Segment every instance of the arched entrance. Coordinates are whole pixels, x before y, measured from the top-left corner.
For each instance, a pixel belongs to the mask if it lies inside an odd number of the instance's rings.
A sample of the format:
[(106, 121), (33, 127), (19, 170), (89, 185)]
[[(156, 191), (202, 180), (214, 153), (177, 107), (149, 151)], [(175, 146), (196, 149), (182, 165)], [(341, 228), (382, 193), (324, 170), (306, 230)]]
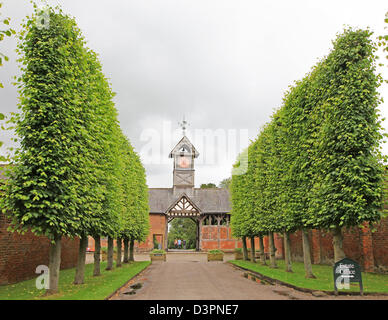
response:
[(170, 221), (168, 229), (168, 250), (194, 250), (198, 251), (197, 244), (198, 246), (198, 224), (196, 219), (190, 218), (169, 218)]
[(184, 218), (189, 219), (195, 223), (196, 234), (195, 247), (196, 251), (200, 251), (200, 227), (202, 219), (200, 210), (190, 199), (184, 192), (181, 197), (174, 203), (170, 206), (166, 212), (167, 220), (165, 238), (165, 242), (166, 240), (165, 247), (167, 251), (169, 247), (168, 242), (168, 225), (176, 218), (180, 219)]

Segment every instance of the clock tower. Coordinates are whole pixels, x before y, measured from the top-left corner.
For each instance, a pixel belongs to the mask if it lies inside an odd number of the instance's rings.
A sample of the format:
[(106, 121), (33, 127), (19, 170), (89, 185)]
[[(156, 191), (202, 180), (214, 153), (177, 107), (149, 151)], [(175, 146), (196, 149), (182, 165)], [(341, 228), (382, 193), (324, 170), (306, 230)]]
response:
[(173, 176), (173, 186), (174, 192), (180, 192), (191, 193), (194, 187), (194, 159), (198, 157), (199, 155), (195, 148), (185, 135), (183, 137), (170, 153), (169, 157), (174, 159)]

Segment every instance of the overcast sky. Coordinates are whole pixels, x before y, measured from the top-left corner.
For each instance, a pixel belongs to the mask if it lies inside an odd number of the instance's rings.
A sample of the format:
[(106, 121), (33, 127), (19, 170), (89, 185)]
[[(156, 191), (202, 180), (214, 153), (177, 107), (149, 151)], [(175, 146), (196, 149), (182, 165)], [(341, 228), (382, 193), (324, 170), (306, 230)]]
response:
[[(115, 100), (122, 129), (144, 160), (147, 173), (147, 182), (150, 187), (172, 187), (172, 162), (168, 158), (168, 153), (179, 139), (181, 134), (169, 137), (166, 131), (179, 129), (178, 123), (184, 115), (190, 124), (187, 134), (201, 154), (196, 167), (196, 185), (211, 182), (218, 183), (230, 175), (232, 163), (237, 155), (248, 143), (244, 137), (255, 138), (261, 126), (268, 121), (273, 110), (280, 107), (285, 90), (295, 81), (302, 78), (316, 62), (330, 51), (332, 41), (345, 25), (364, 28), (369, 27), (378, 34), (383, 34), (385, 13), (388, 9), (388, 2), (384, 0), (289, 1), (199, 0), (192, 1), (182, 0), (109, 0), (64, 0), (47, 2), (51, 4), (60, 3), (65, 12), (73, 15), (87, 40), (90, 48), (99, 53), (105, 74), (111, 79), (113, 89), (117, 94)], [(9, 55), (10, 61), (0, 68), (0, 80), (6, 87), (0, 90), (0, 111), (6, 113), (17, 110), (17, 91), (10, 83), (12, 76), (18, 73), (15, 50), (16, 40), (0, 41), (0, 51)], [(2, 17), (12, 17), (11, 26), (17, 30), (23, 17), (32, 12), (32, 7), (28, 0), (3, 0)], [(195, 141), (194, 130), (206, 130), (211, 133), (226, 134), (228, 147), (228, 156), (218, 143)], [(157, 152), (162, 163), (151, 163), (143, 153), (150, 145), (149, 138), (154, 137), (157, 132), (162, 146)], [(0, 141), (6, 141), (2, 151), (9, 145), (10, 134), (0, 133)], [(203, 161), (213, 151), (219, 154), (215, 162)], [(388, 115), (387, 102), (380, 107), (384, 117)], [(387, 86), (380, 90), (388, 102)], [(384, 153), (388, 154), (388, 146), (384, 144)], [(384, 125), (386, 131), (388, 126), (385, 120)]]

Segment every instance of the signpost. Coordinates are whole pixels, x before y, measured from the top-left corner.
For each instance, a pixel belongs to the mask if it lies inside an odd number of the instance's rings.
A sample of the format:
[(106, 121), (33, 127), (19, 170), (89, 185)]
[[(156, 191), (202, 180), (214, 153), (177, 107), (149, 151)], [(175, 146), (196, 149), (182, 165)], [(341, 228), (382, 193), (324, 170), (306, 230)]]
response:
[(334, 264), (333, 272), (334, 274), (334, 282), (335, 294), (338, 295), (338, 289), (350, 289), (350, 283), (355, 282), (359, 283), (360, 290), (360, 294), (363, 295), (363, 286), (362, 282), (361, 269), (358, 263), (348, 258), (344, 258)]

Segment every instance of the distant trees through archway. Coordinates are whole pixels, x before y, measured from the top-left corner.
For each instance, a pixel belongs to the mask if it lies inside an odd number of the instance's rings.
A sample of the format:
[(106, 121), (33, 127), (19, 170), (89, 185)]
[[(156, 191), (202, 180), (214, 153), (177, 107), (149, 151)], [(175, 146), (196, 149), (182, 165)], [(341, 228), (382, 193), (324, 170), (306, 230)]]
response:
[[(168, 240), (168, 249), (196, 249), (196, 243), (198, 235), (197, 232), (197, 226), (196, 222), (192, 219), (188, 218), (175, 218), (169, 223)], [(181, 240), (181, 245), (180, 243), (179, 247), (175, 240)]]

